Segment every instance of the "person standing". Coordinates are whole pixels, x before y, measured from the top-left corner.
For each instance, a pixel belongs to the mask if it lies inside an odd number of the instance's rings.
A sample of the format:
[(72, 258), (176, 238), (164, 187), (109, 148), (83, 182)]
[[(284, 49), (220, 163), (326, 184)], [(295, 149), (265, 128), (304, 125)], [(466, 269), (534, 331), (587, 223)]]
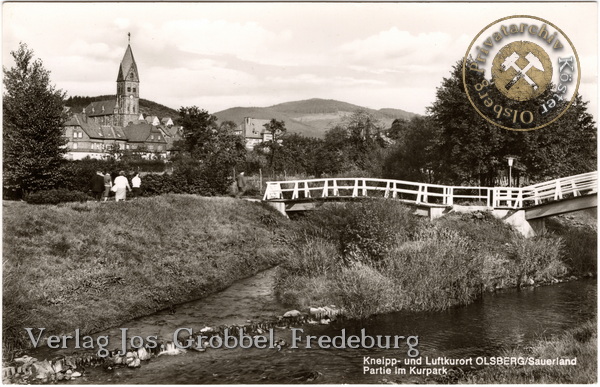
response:
[(244, 172), (240, 172), (236, 179), (236, 180), (238, 191), (236, 195), (236, 199), (242, 196), (246, 189), (247, 185), (246, 176), (245, 178)]
[(136, 172), (135, 176), (132, 179), (132, 191), (133, 197), (137, 197), (141, 196), (141, 180), (139, 172)]
[(103, 198), (105, 202), (107, 201), (110, 195), (110, 191), (112, 186), (112, 179), (110, 174), (107, 170), (104, 176), (104, 189)]
[(102, 193), (104, 190), (104, 176), (102, 172), (101, 171), (97, 171), (90, 182), (90, 186), (94, 199), (100, 201), (101, 199)]
[(125, 175), (124, 171), (120, 171), (118, 177), (114, 181), (114, 186), (113, 190), (115, 191), (115, 198), (116, 202), (123, 200), (126, 200), (126, 192), (131, 190), (129, 183)]

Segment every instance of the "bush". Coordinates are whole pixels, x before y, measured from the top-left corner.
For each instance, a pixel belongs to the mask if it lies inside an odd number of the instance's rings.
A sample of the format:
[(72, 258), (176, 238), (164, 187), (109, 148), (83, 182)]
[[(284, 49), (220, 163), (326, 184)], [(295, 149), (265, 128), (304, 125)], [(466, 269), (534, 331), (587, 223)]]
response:
[(529, 279), (540, 281), (548, 281), (555, 277), (564, 276), (567, 272), (567, 268), (561, 260), (561, 255), (563, 244), (562, 239), (552, 239), (544, 237), (528, 238), (517, 238), (511, 244), (510, 254), (511, 262), (511, 271), (515, 277), (518, 288)]
[(387, 312), (393, 310), (392, 305), (394, 301), (394, 295), (396, 294), (394, 281), (381, 273), (377, 269), (359, 262), (357, 262), (348, 267), (343, 268), (335, 280), (335, 297), (343, 308), (347, 317), (362, 319), (374, 314)]
[(160, 195), (170, 193), (181, 193), (194, 194), (206, 196), (213, 196), (226, 194), (230, 184), (233, 181), (231, 176), (226, 176), (217, 171), (212, 171), (210, 167), (192, 160), (180, 161), (173, 164), (173, 170), (172, 174), (165, 173), (161, 175), (157, 174), (150, 175), (146, 175), (143, 182), (144, 194), (146, 196)]
[(56, 189), (50, 190), (40, 191), (30, 194), (25, 197), (25, 202), (32, 204), (56, 204), (64, 202), (82, 202), (93, 199), (85, 193), (78, 191), (72, 191), (64, 189)]
[(286, 275), (305, 275), (315, 277), (321, 275), (328, 275), (332, 270), (336, 270), (336, 264), (338, 251), (336, 245), (330, 241), (319, 238), (315, 239), (303, 231), (301, 231), (292, 237), (294, 241), (294, 254), (281, 265), (281, 268), (287, 272)]
[(89, 189), (90, 179), (95, 175), (98, 170), (111, 173), (113, 179), (117, 176), (118, 172), (122, 170), (132, 174), (133, 171), (148, 172), (160, 172), (165, 170), (166, 166), (164, 162), (157, 160), (132, 160), (128, 161), (100, 160), (86, 158), (82, 160), (65, 160), (59, 169), (60, 180), (58, 188), (87, 192)]
[(416, 229), (417, 221), (409, 209), (396, 201), (388, 200), (367, 200), (356, 203), (351, 203), (346, 206), (348, 213), (347, 224), (340, 234), (341, 253), (346, 261), (379, 262), (396, 243), (401, 243), (409, 239)]
[(482, 288), (481, 267), (483, 258), (481, 252), (477, 250), (469, 240), (455, 231), (438, 225), (423, 230), (415, 240), (396, 247), (385, 258), (381, 265), (381, 271), (385, 276), (394, 280), (399, 286), (396, 297), (405, 301), (403, 307), (412, 310), (442, 310), (455, 305), (467, 304), (471, 302), (481, 294)]
[(597, 231), (595, 218), (586, 218), (584, 213), (579, 213), (578, 216), (572, 215), (553, 217), (546, 220), (546, 226), (549, 231), (561, 237), (564, 241), (563, 256), (563, 260), (569, 267), (571, 272), (576, 275), (584, 275), (597, 272)]

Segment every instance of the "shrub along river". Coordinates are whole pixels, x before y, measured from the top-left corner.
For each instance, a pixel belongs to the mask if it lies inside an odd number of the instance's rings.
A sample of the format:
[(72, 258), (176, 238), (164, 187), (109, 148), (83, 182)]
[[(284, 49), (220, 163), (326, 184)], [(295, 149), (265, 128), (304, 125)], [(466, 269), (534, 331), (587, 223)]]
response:
[[(581, 280), (557, 285), (506, 291), (486, 295), (471, 305), (453, 308), (443, 312), (400, 312), (377, 316), (366, 321), (336, 321), (328, 325), (303, 325), (304, 334), (338, 336), (344, 328), (347, 335), (359, 335), (362, 327), (369, 336), (384, 335), (418, 336), (420, 357), (467, 358), (481, 356), (501, 356), (503, 348), (523, 346), (543, 337), (549, 337), (596, 316), (597, 285), (595, 280)], [(388, 381), (405, 383), (424, 382), (426, 377), (419, 375), (371, 375), (364, 372), (365, 359), (406, 359), (408, 347), (404, 344), (400, 349), (321, 349), (314, 345), (310, 350), (301, 345), (296, 349), (285, 347), (281, 349), (208, 349), (205, 353), (191, 350), (176, 356), (160, 356), (144, 362), (138, 369), (118, 368), (108, 371), (100, 367), (87, 369), (77, 383), (110, 384), (220, 384), (243, 383), (379, 383)], [(206, 326), (247, 324), (248, 320), (259, 321), (284, 313), (286, 309), (277, 302), (272, 292), (276, 269), (271, 269), (237, 283), (225, 290), (202, 300), (191, 302), (127, 323), (98, 335), (108, 335), (111, 339), (109, 349), (120, 347), (121, 328), (128, 328), (128, 336), (171, 338), (175, 329), (188, 327), (197, 331)], [(41, 348), (30, 355), (42, 359), (71, 352)], [(276, 336), (290, 342), (293, 333), (288, 329), (275, 329)]]

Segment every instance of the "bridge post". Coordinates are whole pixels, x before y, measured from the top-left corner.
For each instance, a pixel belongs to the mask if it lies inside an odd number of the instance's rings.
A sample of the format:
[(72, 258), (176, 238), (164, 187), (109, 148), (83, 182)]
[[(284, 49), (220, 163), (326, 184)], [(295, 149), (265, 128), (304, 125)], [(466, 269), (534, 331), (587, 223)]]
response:
[(298, 199), (298, 186), (299, 184), (297, 180), (294, 184), (293, 192), (292, 196), (292, 200), (297, 199)]
[(357, 197), (358, 195), (358, 184), (359, 180), (357, 179), (355, 179), (355, 182), (353, 190), (352, 197)]
[(447, 200), (446, 204), (449, 205), (453, 205), (453, 187), (447, 187)]
[(562, 199), (561, 184), (559, 178), (556, 182), (555, 193), (554, 200)]
[(580, 195), (579, 191), (577, 189), (576, 185), (574, 181), (571, 181), (571, 185), (573, 192), (574, 196), (576, 197)]
[(285, 216), (286, 218), (290, 218), (289, 217), (287, 214), (286, 209), (285, 202), (281, 201), (267, 201), (266, 203), (270, 206), (274, 208), (279, 212)]
[(521, 190), (519, 190), (516, 201), (515, 206), (516, 207), (523, 207), (523, 191)]
[(322, 193), (322, 197), (327, 197), (328, 195), (328, 182), (326, 179), (324, 182), (323, 192)]
[(367, 196), (367, 186), (366, 181), (364, 178), (362, 181), (362, 187), (363, 185), (362, 192), (362, 196)]
[(335, 196), (339, 196), (339, 193), (337, 185), (337, 179), (334, 179), (333, 182), (333, 195)]

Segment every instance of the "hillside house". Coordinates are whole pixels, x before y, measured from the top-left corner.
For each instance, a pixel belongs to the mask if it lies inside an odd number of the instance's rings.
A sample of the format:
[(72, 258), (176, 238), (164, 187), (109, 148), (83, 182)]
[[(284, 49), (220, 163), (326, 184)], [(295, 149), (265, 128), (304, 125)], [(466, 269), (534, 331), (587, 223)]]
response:
[(238, 126), (239, 130), (236, 130), (236, 133), (243, 135), (245, 140), (247, 149), (252, 150), (256, 145), (266, 141), (269, 141), (273, 139), (272, 134), (266, 130), (265, 125), (269, 123), (272, 120), (262, 119), (258, 119), (247, 117), (245, 117), (241, 125)]

